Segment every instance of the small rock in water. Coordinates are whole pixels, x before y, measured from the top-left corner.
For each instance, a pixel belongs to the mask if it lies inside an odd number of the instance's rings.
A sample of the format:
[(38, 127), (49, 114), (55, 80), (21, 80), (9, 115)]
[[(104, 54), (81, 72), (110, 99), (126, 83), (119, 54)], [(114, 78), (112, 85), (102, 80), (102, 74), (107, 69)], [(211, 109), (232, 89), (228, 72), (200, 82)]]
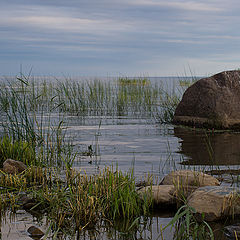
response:
[(10, 159), (8, 159), (4, 161), (3, 166), (3, 171), (9, 174), (18, 174), (24, 171), (27, 167), (23, 162), (18, 161)]
[(24, 196), (21, 196), (19, 200), (20, 200), (21, 203), (22, 201), (22, 206), (24, 210), (29, 210), (35, 206), (37, 205), (36, 201), (32, 198), (26, 195), (22, 195)]
[(43, 235), (44, 237), (44, 233), (38, 228), (34, 226), (30, 226), (32, 227), (29, 227), (27, 231), (30, 235), (30, 237), (32, 237), (34, 239), (40, 239)]
[(152, 199), (153, 203), (160, 206), (168, 205), (172, 205), (176, 204), (175, 191), (175, 186), (173, 185), (152, 185), (154, 186), (150, 186), (144, 187), (138, 190), (138, 193), (143, 200), (146, 197), (150, 199)]
[(233, 225), (227, 226), (224, 228), (224, 232), (228, 239), (231, 240), (235, 240), (240, 238), (240, 223), (236, 224)]

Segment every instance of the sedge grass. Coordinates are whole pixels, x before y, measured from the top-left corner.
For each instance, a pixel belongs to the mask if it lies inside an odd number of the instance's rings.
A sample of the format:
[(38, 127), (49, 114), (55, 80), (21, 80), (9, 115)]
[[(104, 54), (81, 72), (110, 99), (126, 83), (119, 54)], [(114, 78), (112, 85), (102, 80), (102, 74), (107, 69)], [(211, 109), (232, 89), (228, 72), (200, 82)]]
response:
[(28, 165), (35, 165), (36, 163), (36, 156), (35, 151), (29, 143), (25, 141), (21, 141), (21, 140), (13, 142), (10, 137), (4, 136), (0, 141), (0, 166), (2, 167), (5, 160), (10, 158), (16, 160), (21, 161)]
[(165, 229), (170, 226), (175, 228), (174, 236), (174, 240), (200, 240), (209, 239), (214, 240), (214, 235), (212, 230), (208, 223), (205, 220), (200, 223), (196, 220), (194, 214), (196, 213), (195, 209), (186, 204), (181, 207), (180, 207), (175, 215), (168, 225), (163, 228)]
[(82, 117), (91, 116), (122, 116), (147, 117), (152, 117), (159, 122), (164, 123), (170, 122), (179, 99), (174, 92), (170, 94), (164, 90), (162, 85), (157, 83), (154, 85), (147, 79), (138, 79), (120, 78), (114, 83), (104, 82), (97, 80), (85, 82), (77, 82), (69, 80), (46, 84), (48, 83), (45, 81), (35, 83), (34, 78), (26, 77), (22, 75), (16, 78), (16, 81), (2, 83), (0, 90), (0, 103), (2, 116), (1, 119), (1, 124), (4, 134), (10, 138), (13, 143), (17, 142), (24, 141), (29, 143), (36, 153), (35, 164), (38, 162), (43, 165), (52, 165), (56, 164), (61, 166), (63, 158), (72, 161), (71, 154), (71, 143), (65, 141), (66, 125), (64, 119), (64, 115), (77, 115)]
[[(168, 112), (173, 112), (175, 104), (180, 98), (182, 93), (175, 92), (174, 88), (170, 91), (165, 89), (162, 82), (153, 83), (146, 78), (120, 78), (112, 82), (101, 81), (96, 79), (93, 81), (74, 81), (70, 79), (47, 83), (45, 80), (36, 83), (33, 78), (27, 78), (22, 76), (14, 81), (1, 84), (0, 97), (0, 104), (4, 113), (12, 112), (8, 118), (12, 117), (18, 109), (25, 110), (37, 113), (42, 111), (47, 112), (62, 112), (83, 117), (88, 116), (123, 116), (146, 117), (155, 117), (160, 110), (159, 118), (161, 116), (166, 118), (165, 122), (169, 121), (162, 112), (168, 111), (165, 115), (172, 115)], [(22, 118), (27, 113), (23, 111), (17, 114), (21, 113)], [(24, 127), (31, 126), (31, 121)], [(16, 120), (14, 116), (13, 121)]]
[[(0, 91), (0, 102), (2, 115), (1, 124), (3, 133), (7, 137), (3, 139), (2, 143), (7, 142), (6, 139), (9, 138), (13, 145), (12, 150), (15, 145), (19, 146), (19, 152), (17, 152), (17, 148), (15, 146), (15, 157), (21, 154), (21, 149), (18, 143), (28, 143), (29, 147), (33, 150), (35, 156), (34, 160), (34, 164), (49, 165), (62, 165), (62, 159), (63, 155), (67, 160), (71, 150), (71, 146), (70, 142), (65, 142), (65, 136), (66, 128), (63, 115), (52, 115), (54, 111), (58, 108), (60, 104), (55, 102), (54, 101), (55, 96), (51, 96), (53, 90), (47, 86), (46, 82), (42, 82), (41, 87), (32, 82), (27, 78), (17, 78), (15, 82), (4, 83)], [(32, 164), (32, 161), (26, 162), (27, 158), (22, 160), (28, 164)]]
[[(1, 196), (1, 210), (3, 211), (10, 206), (11, 210), (14, 211), (21, 207), (18, 202), (19, 198), (19, 193), (24, 192), (28, 194), (36, 203), (36, 208), (41, 206), (41, 211), (45, 212), (48, 218), (53, 231), (60, 229), (63, 231), (68, 231), (68, 234), (73, 235), (77, 232), (86, 229), (94, 229), (101, 226), (106, 221), (113, 226), (118, 220), (123, 219), (128, 222), (128, 228), (131, 229), (136, 225), (139, 217), (147, 214), (151, 206), (151, 202), (141, 200), (136, 191), (134, 177), (130, 174), (125, 174), (112, 168), (104, 168), (99, 174), (92, 176), (88, 176), (69, 168), (65, 173), (64, 181), (60, 180), (57, 169), (44, 169), (40, 167), (31, 167), (21, 174), (17, 175), (10, 175), (2, 172), (0, 178)], [(69, 233), (69, 228), (70, 224), (72, 227)]]

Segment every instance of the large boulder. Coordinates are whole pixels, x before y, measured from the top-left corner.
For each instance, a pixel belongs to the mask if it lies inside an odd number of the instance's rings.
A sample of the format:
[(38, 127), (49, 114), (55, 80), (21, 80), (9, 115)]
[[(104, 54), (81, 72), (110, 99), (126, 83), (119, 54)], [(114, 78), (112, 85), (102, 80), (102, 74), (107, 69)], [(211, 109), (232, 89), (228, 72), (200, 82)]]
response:
[(240, 129), (240, 71), (237, 70), (233, 71), (225, 71), (217, 74), (210, 77), (201, 79), (188, 88), (184, 94), (182, 99), (176, 109), (173, 121), (174, 124), (178, 124), (189, 125), (193, 127), (202, 127), (222, 129)]
[(203, 219), (206, 221), (216, 221), (227, 217), (231, 217), (234, 215), (240, 215), (240, 190), (231, 187), (221, 186), (207, 186), (199, 188), (190, 195), (187, 200), (189, 206), (194, 208), (196, 211), (195, 215), (197, 220), (201, 221)]
[(10, 159), (8, 159), (4, 161), (3, 166), (3, 171), (10, 174), (18, 174), (24, 171), (27, 167), (23, 162), (18, 161)]
[(187, 187), (188, 186), (194, 186), (198, 187), (207, 186), (216, 186), (220, 185), (220, 183), (217, 179), (210, 175), (202, 173), (202, 172), (187, 170), (177, 170), (179, 171), (174, 171), (169, 174), (163, 178), (162, 182), (159, 184), (164, 185), (171, 185)]

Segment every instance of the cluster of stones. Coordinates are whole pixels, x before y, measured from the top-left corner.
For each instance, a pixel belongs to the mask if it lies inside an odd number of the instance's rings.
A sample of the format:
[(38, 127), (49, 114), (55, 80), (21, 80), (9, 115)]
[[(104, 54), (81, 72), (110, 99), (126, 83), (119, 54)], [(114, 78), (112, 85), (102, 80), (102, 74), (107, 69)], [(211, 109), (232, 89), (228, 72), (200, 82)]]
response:
[[(12, 159), (8, 159), (4, 161), (2, 170), (6, 173), (11, 174), (19, 174), (23, 172), (27, 169), (27, 167), (23, 162), (14, 160)], [(23, 194), (20, 199), (21, 204), (24, 210), (29, 211), (36, 205), (36, 203), (33, 199), (28, 197), (27, 195)], [(27, 232), (28, 232), (30, 237), (34, 239), (41, 239), (44, 234), (39, 228), (35, 226), (32, 226), (28, 228)]]
[[(200, 172), (188, 170), (177, 170), (179, 171), (174, 171), (164, 177), (160, 185), (156, 185), (143, 187), (138, 190), (139, 195), (144, 199), (147, 197), (152, 199), (153, 203), (159, 207), (164, 207), (172, 205), (177, 206), (182, 201), (183, 197), (187, 200), (187, 205), (194, 208), (196, 211), (195, 216), (197, 220), (201, 221), (204, 216), (204, 221), (217, 221), (235, 215), (240, 215), (240, 190), (235, 188), (224, 186), (220, 186), (220, 183), (217, 179), (210, 175)], [(26, 165), (21, 162), (10, 159), (7, 159), (3, 165), (3, 171), (10, 174), (18, 174), (22, 172), (27, 168)], [(37, 204), (31, 199), (24, 195), (21, 198), (23, 209), (28, 210)], [(39, 237), (43, 236), (44, 234), (41, 230), (34, 226), (33, 226), (28, 229), (30, 236)], [(240, 226), (234, 226), (238, 231)]]
[(201, 221), (203, 216), (205, 221), (216, 221), (235, 215), (240, 215), (240, 193), (239, 189), (231, 188), (233, 187), (220, 186), (220, 182), (214, 177), (204, 173), (195, 171), (185, 170), (178, 170), (180, 171), (175, 171), (166, 176), (159, 185), (150, 186), (144, 187), (138, 190), (139, 194), (143, 197), (152, 197), (153, 203), (161, 207), (165, 207), (167, 205), (176, 205), (181, 201), (183, 194), (187, 201), (187, 205), (194, 208), (196, 211), (195, 217)]

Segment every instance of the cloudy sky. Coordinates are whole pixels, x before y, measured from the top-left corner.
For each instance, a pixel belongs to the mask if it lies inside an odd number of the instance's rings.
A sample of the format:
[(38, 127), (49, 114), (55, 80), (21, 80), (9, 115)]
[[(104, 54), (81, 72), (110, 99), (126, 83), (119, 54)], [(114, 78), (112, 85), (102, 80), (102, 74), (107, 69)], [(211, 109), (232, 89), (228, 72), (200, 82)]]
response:
[(239, 28), (240, 18), (240, 0), (120, 0), (0, 0), (0, 75), (16, 75), (20, 70), (20, 65), (26, 73), (33, 67), (33, 75), (42, 75), (95, 76), (180, 76), (185, 73), (189, 76), (191, 68), (192, 74), (202, 76), (229, 69), (235, 69), (240, 67), (240, 32)]

